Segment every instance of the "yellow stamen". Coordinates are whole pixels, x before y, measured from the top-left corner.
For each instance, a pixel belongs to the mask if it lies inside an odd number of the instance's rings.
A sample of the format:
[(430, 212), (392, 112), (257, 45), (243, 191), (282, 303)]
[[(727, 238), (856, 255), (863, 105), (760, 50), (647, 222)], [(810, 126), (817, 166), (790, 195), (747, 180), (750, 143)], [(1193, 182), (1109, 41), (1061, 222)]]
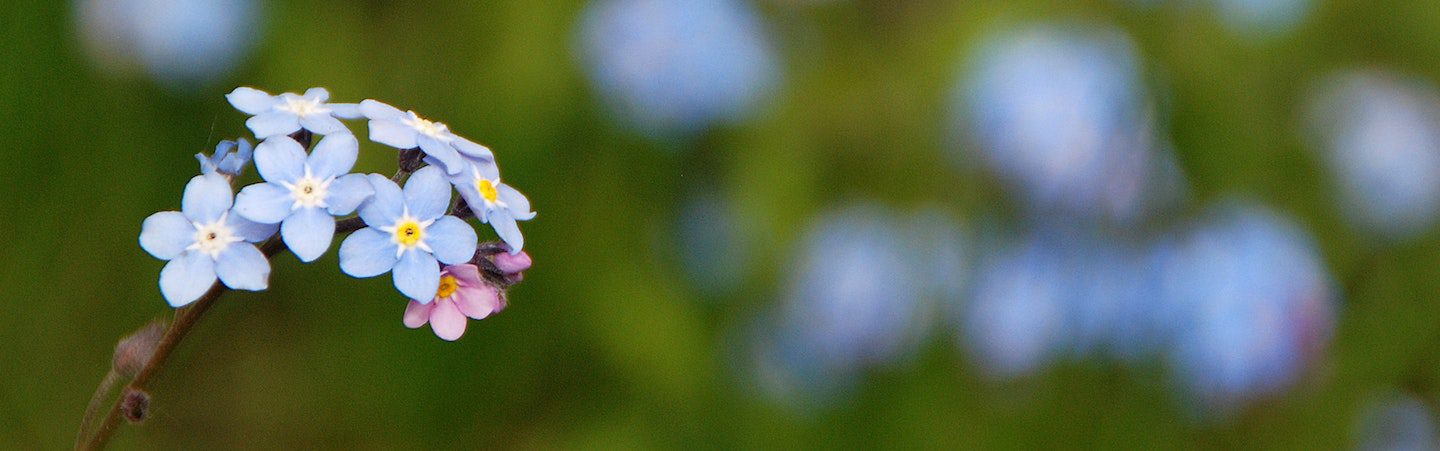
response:
[(489, 180), (483, 178), (479, 178), (476, 183), (477, 190), (485, 200), (492, 203), (497, 201), (498, 193), (494, 184)]
[(411, 220), (401, 224), (396, 228), (394, 233), (396, 242), (407, 247), (416, 245), (423, 237), (423, 230), (418, 222)]
[(447, 274), (441, 277), (440, 283), (437, 292), (436, 297), (442, 299), (451, 297), (458, 289), (458, 283), (455, 277)]

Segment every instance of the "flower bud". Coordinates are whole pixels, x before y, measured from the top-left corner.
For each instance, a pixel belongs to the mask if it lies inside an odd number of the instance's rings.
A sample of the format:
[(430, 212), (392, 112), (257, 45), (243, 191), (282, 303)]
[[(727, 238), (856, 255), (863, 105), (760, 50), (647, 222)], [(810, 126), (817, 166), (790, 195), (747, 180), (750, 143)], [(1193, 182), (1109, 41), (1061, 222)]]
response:
[(523, 251), (516, 254), (511, 254), (507, 252), (496, 254), (493, 258), (494, 263), (499, 270), (507, 275), (516, 275), (530, 268), (533, 262), (530, 256)]
[(150, 397), (146, 392), (139, 390), (127, 390), (122, 397), (121, 404), (121, 413), (131, 424), (138, 424), (144, 422), (148, 417)]
[(112, 365), (116, 372), (128, 378), (134, 378), (150, 360), (153, 355), (164, 332), (165, 326), (163, 320), (156, 320), (127, 336), (117, 343), (112, 359)]

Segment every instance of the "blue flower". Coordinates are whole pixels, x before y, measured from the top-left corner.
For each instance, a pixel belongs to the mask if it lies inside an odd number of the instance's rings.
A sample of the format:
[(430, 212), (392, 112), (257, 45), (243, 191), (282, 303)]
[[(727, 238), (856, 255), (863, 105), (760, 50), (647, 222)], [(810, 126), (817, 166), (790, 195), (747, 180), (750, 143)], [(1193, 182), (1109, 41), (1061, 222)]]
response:
[(369, 137), (373, 141), (403, 150), (418, 148), (451, 175), (458, 174), (464, 169), (466, 162), (462, 156), (474, 159), (493, 161), (493, 153), (486, 147), (468, 140), (451, 132), (445, 124), (422, 118), (413, 111), (403, 112), (393, 106), (377, 101), (368, 99), (359, 103), (359, 112), (369, 119)]
[(259, 140), (274, 136), (291, 134), (303, 128), (317, 134), (350, 133), (339, 119), (359, 119), (358, 107), (354, 104), (329, 104), (329, 92), (323, 88), (311, 88), (302, 95), (287, 92), (279, 95), (273, 95), (250, 87), (238, 87), (225, 97), (236, 109), (253, 116), (245, 122)]
[(363, 174), (347, 174), (357, 160), (358, 142), (351, 134), (336, 134), (323, 138), (307, 158), (301, 145), (287, 136), (276, 136), (263, 141), (255, 153), (257, 170), (267, 182), (246, 186), (238, 195), (235, 208), (237, 213), (250, 220), (267, 224), (281, 224), (281, 235), (286, 245), (304, 262), (314, 261), (329, 248), (335, 229), (334, 216), (349, 214), (374, 193), (370, 183)]
[(208, 174), (218, 172), (223, 175), (238, 176), (243, 172), (244, 167), (251, 160), (253, 152), (253, 145), (243, 137), (233, 141), (226, 140), (218, 143), (213, 154), (207, 158), (202, 152), (195, 155), (200, 164), (202, 174)]
[(212, 173), (194, 177), (187, 183), (184, 193), (181, 212), (170, 211), (153, 214), (144, 221), (140, 238), (141, 247), (157, 258), (170, 261), (161, 272), (159, 283), (162, 293), (169, 304), (175, 307), (184, 306), (196, 300), (212, 286), (217, 278), (231, 289), (257, 291), (267, 289), (270, 270), (269, 261), (253, 243), (263, 241), (275, 233), (276, 227), (246, 220), (232, 211), (233, 196), (230, 184), (222, 175)]
[(509, 245), (511, 254), (519, 253), (523, 247), (524, 239), (516, 222), (533, 219), (537, 214), (530, 210), (529, 200), (522, 194), (508, 185), (501, 183), (498, 168), (493, 161), (476, 160), (467, 160), (466, 169), (457, 174), (450, 176), (450, 180), (475, 214), (482, 222), (489, 223), (495, 230), (498, 236)]
[(359, 208), (359, 215), (369, 227), (358, 230), (344, 240), (340, 249), (340, 266), (345, 273), (355, 277), (373, 277), (393, 270), (394, 284), (400, 292), (411, 299), (427, 301), (435, 297), (440, 281), (440, 268), (436, 261), (449, 265), (465, 263), (474, 256), (478, 240), (474, 229), (462, 220), (445, 214), (450, 202), (451, 189), (441, 169), (430, 166), (413, 173), (403, 190), (388, 178), (374, 174), (368, 175), (374, 188), (374, 197)]

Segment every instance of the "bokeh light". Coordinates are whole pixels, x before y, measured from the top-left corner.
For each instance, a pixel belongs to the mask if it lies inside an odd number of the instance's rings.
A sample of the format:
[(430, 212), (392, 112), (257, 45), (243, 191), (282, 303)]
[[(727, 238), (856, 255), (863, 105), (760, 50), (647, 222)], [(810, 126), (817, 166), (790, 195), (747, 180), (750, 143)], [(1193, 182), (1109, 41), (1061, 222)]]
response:
[(245, 57), (261, 39), (260, 6), (257, 0), (223, 0), (201, 1), (179, 0), (76, 0), (76, 29), (80, 31), (92, 62), (103, 69), (117, 73), (142, 72), (166, 87), (182, 91), (189, 91), (218, 82), (242, 63)]

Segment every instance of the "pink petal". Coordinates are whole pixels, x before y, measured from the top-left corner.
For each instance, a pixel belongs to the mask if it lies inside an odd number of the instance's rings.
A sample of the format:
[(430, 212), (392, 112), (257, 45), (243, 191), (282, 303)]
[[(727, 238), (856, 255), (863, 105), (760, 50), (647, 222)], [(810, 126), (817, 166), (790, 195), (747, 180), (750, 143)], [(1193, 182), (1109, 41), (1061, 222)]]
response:
[(533, 263), (531, 257), (526, 252), (521, 252), (517, 254), (502, 253), (495, 255), (494, 262), (501, 271), (506, 274), (515, 274), (529, 269)]
[(477, 266), (470, 264), (462, 264), (458, 265), (451, 265), (446, 267), (443, 272), (453, 276), (459, 282), (460, 286), (478, 286), (484, 284), (479, 270)]
[(464, 287), (459, 289), (453, 299), (461, 312), (473, 319), (483, 319), (502, 308), (500, 305), (499, 294), (496, 288), (488, 284), (482, 284), (478, 286)]
[(442, 300), (436, 302), (430, 317), (430, 323), (433, 330), (438, 337), (447, 341), (454, 341), (462, 336), (466, 327), (467, 319), (454, 302)]
[(432, 311), (436, 303), (432, 302), (427, 304), (422, 304), (412, 300), (406, 307), (403, 317), (403, 322), (406, 327), (413, 329), (418, 328), (426, 324), (429, 320)]

